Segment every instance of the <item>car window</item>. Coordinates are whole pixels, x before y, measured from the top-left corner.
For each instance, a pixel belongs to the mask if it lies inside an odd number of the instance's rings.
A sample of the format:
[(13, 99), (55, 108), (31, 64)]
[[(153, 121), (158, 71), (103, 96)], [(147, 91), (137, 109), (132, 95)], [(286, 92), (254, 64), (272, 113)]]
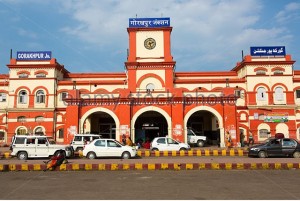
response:
[(38, 144), (46, 144), (47, 141), (46, 138), (38, 138)]
[(27, 138), (26, 144), (35, 144), (35, 138)]
[(170, 138), (167, 138), (168, 142), (168, 144), (178, 144), (176, 141)]
[(110, 140), (107, 141), (107, 146), (110, 147), (120, 147), (120, 146), (117, 142)]
[(166, 144), (166, 142), (165, 138), (159, 138), (157, 141), (157, 143), (164, 144)]
[(296, 142), (292, 140), (288, 139), (284, 139), (283, 142), (283, 146), (291, 147), (292, 146), (296, 146)]
[(75, 136), (74, 139), (74, 141), (82, 141), (82, 137), (80, 136)]
[(105, 147), (105, 140), (98, 140), (95, 142), (95, 146), (104, 147)]
[(280, 140), (278, 139), (273, 139), (271, 140), (270, 141), (270, 146), (279, 146), (280, 144)]
[(17, 137), (14, 143), (15, 144), (24, 144), (25, 142), (25, 137)]

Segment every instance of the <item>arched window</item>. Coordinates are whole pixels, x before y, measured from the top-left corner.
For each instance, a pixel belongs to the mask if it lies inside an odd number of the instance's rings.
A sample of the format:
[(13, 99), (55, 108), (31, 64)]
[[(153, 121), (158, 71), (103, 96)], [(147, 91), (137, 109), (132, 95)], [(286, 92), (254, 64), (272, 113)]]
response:
[(275, 101), (283, 101), (284, 100), (284, 96), (283, 89), (282, 87), (278, 87), (274, 89), (276, 90), (275, 91), (274, 95)]
[(155, 87), (156, 86), (152, 83), (150, 83), (146, 85), (146, 90), (147, 92), (151, 92), (154, 91)]
[(43, 90), (38, 90), (36, 94), (36, 103), (45, 103), (45, 95)]
[(20, 116), (18, 117), (17, 118), (17, 122), (25, 122), (26, 121), (26, 117), (24, 116)]
[(25, 127), (20, 127), (19, 129), (18, 127), (17, 134), (18, 135), (22, 135), (27, 134), (27, 131)]
[(43, 122), (44, 121), (44, 117), (42, 116), (37, 116), (35, 119), (36, 122)]
[(261, 87), (257, 89), (257, 101), (263, 101), (267, 100), (266, 97), (267, 99), (266, 94), (266, 89), (262, 87)]
[(26, 91), (25, 90), (21, 90), (19, 93), (19, 99), (18, 100), (20, 101), (17, 101), (21, 104), (27, 104), (27, 102), (28, 96)]
[(34, 131), (35, 134), (38, 135), (44, 135), (43, 128), (41, 127), (37, 127)]

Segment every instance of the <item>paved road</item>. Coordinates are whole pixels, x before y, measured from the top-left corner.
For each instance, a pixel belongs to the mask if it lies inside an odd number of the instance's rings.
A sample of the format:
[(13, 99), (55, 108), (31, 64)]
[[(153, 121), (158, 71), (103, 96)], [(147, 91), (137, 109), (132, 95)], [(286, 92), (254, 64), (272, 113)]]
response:
[(111, 171), (71, 172), (10, 172), (0, 173), (0, 180), (6, 182), (0, 182), (0, 199), (10, 200), (29, 199), (58, 199), (62, 200), (67, 199), (95, 199), (99, 200), (104, 199), (116, 199), (120, 200), (127, 199), (166, 199), (177, 200), (182, 199), (186, 200), (195, 199), (220, 199), (224, 200), (228, 199), (232, 200), (237, 199), (241, 200), (246, 199), (250, 200), (254, 199), (263, 200), (269, 199), (274, 200), (299, 200), (300, 196), (299, 185), (300, 171), (288, 170), (272, 170), (264, 171), (250, 170), (213, 171), (208, 170), (204, 171), (171, 171), (165, 170), (163, 171)]

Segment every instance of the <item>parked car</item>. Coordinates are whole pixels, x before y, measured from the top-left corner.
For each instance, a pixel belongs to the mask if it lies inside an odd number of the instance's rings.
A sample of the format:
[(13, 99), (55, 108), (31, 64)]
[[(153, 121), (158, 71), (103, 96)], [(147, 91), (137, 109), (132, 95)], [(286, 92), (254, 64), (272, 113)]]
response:
[(171, 138), (167, 137), (155, 137), (151, 143), (150, 149), (153, 151), (170, 151), (174, 150), (177, 151), (186, 150), (190, 150), (190, 146), (188, 144), (179, 142)]
[(199, 147), (203, 147), (205, 144), (207, 140), (206, 136), (199, 136), (194, 133), (193, 130), (189, 129), (188, 128), (187, 138), (188, 144), (194, 145), (195, 144)]
[(263, 143), (259, 145), (251, 146), (253, 147), (248, 148), (248, 156), (251, 156), (263, 158), (271, 156), (291, 156), (295, 158), (300, 158), (300, 145), (296, 140), (288, 138), (279, 138), (281, 139), (275, 138), (269, 138)]
[(13, 138), (12, 143), (10, 147), (11, 151), (11, 156), (16, 156), (21, 160), (25, 160), (29, 158), (50, 157), (54, 155), (58, 155), (62, 149), (66, 157), (68, 157), (72, 156), (72, 150), (71, 146), (54, 144), (52, 140), (48, 139), (50, 138), (46, 136), (34, 135), (15, 135)]
[(91, 142), (96, 139), (100, 139), (101, 137), (101, 135), (95, 134), (75, 134), (71, 142), (71, 146), (73, 147), (73, 150), (77, 152), (81, 150), (82, 151), (85, 144), (87, 144)]
[(127, 159), (132, 158), (136, 156), (137, 151), (135, 146), (133, 147), (127, 145), (123, 145), (119, 142), (114, 139), (97, 139), (84, 146), (83, 152), (83, 156), (88, 158), (90, 159), (94, 159), (98, 157), (120, 157), (124, 159)]

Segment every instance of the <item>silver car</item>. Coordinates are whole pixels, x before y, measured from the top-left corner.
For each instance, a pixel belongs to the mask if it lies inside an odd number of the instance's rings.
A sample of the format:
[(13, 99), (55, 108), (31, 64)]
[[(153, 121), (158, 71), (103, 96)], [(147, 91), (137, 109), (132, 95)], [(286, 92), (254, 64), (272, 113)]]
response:
[(94, 159), (98, 157), (120, 157), (124, 159), (127, 159), (132, 158), (136, 156), (137, 151), (136, 147), (126, 146), (128, 145), (123, 145), (119, 142), (114, 139), (97, 139), (86, 145), (85, 146), (83, 150), (83, 156), (86, 157), (90, 159)]

